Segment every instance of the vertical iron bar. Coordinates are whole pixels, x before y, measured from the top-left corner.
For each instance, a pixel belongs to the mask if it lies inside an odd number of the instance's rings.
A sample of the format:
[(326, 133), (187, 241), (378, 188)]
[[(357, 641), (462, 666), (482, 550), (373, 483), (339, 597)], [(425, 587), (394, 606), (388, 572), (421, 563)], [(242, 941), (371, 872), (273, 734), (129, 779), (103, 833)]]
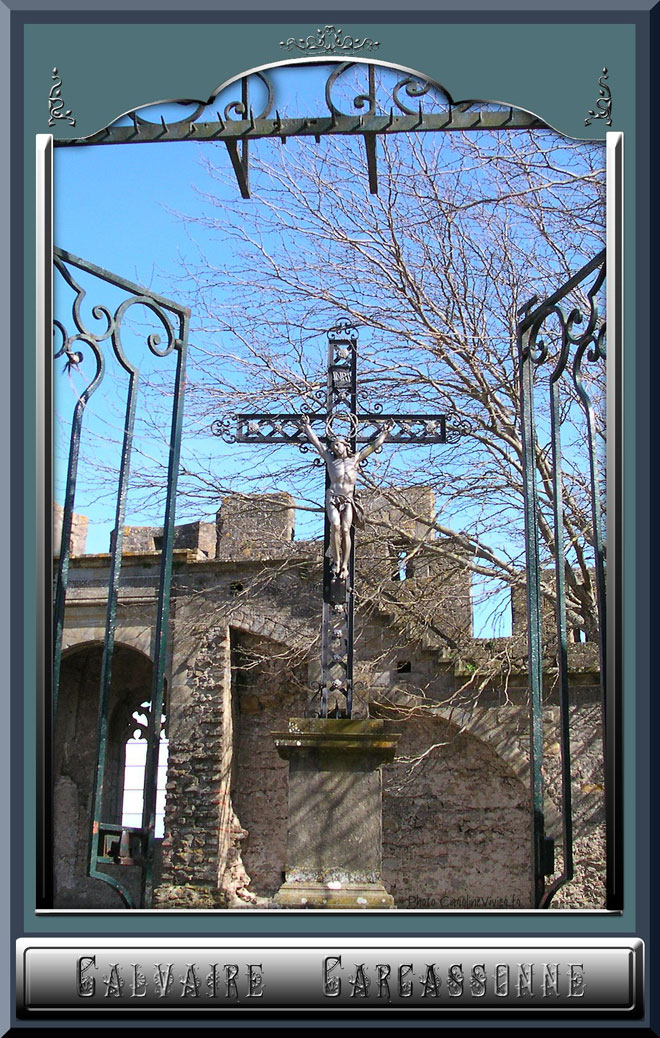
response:
[[(351, 548), (349, 564), (349, 583), (346, 602), (347, 622), (346, 669), (347, 691), (347, 718), (352, 717), (354, 669), (354, 596), (356, 528), (354, 521), (351, 526)], [(351, 382), (350, 405), (351, 425), (350, 446), (352, 454), (356, 454), (357, 448), (357, 331), (350, 341), (350, 376)], [(370, 65), (370, 77), (373, 71)]]
[(132, 895), (117, 881), (97, 869), (97, 840), (103, 806), (104, 785), (107, 745), (108, 714), (114, 645), (118, 591), (121, 565), (126, 497), (127, 493), (139, 373), (137, 369), (125, 360), (124, 365), (129, 374), (129, 379), (123, 441), (122, 446), (110, 574), (104, 645), (101, 670), (97, 727), (97, 740), (96, 780), (92, 806), (92, 827), (90, 837), (88, 873), (91, 878), (102, 878), (116, 889), (129, 908), (134, 906)]
[(519, 352), (521, 371), (521, 403), (525, 532), (525, 543), (527, 566), (526, 592), (527, 596), (530, 715), (530, 759), (532, 826), (532, 899), (534, 908), (540, 905), (544, 892), (543, 852), (544, 828), (543, 775), (542, 642), (542, 615), (540, 557), (537, 523), (538, 519), (538, 494), (536, 484), (536, 437), (533, 413), (533, 362), (530, 349), (531, 332), (528, 328), (519, 339)]
[(347, 593), (347, 621), (346, 672), (347, 702), (346, 715), (348, 719), (352, 716), (353, 692), (354, 628), (354, 573), (355, 569), (354, 540), (351, 547), (349, 566), (349, 589)]
[[(606, 869), (611, 867), (613, 838), (607, 839), (609, 812), (609, 799), (612, 793), (608, 788), (609, 757), (607, 699), (607, 626), (605, 552), (602, 531), (601, 509), (599, 491), (599, 469), (597, 455), (595, 417), (591, 400), (582, 383), (580, 377), (576, 377), (576, 370), (583, 356), (583, 351), (579, 351), (574, 366), (574, 380), (585, 414), (587, 430), (590, 476), (590, 489), (593, 535), (594, 566), (598, 620), (603, 751), (605, 783), (606, 835)], [(608, 878), (606, 874), (606, 890), (610, 890)]]
[(605, 553), (602, 532), (602, 520), (599, 490), (599, 466), (597, 457), (595, 417), (591, 400), (586, 392), (578, 384), (578, 391), (583, 402), (587, 425), (590, 471), (590, 486), (593, 527), (594, 564), (596, 584), (596, 595), (599, 624), (599, 646), (601, 670), (601, 690), (603, 694), (606, 687), (607, 670), (606, 637)]
[[(590, 493), (593, 527), (594, 568), (599, 629), (604, 719), (607, 672), (605, 666), (606, 624), (605, 609), (605, 562), (600, 507), (595, 415), (591, 399), (582, 381), (581, 365), (585, 352), (589, 361), (596, 362), (605, 356), (602, 343), (606, 325), (599, 325), (596, 295), (605, 277), (606, 250), (602, 250), (540, 305), (536, 296), (518, 314), (525, 314), (518, 327), (518, 341), (521, 371), (521, 400), (526, 551), (528, 568), (527, 583), (529, 638), (532, 804), (534, 815), (534, 888), (537, 907), (547, 908), (557, 890), (573, 876), (572, 807), (568, 664), (568, 639), (566, 609), (566, 577), (568, 570), (563, 525), (563, 487), (561, 449), (559, 380), (566, 370), (571, 344), (576, 347), (572, 365), (572, 379), (586, 417), (590, 478)], [(542, 636), (543, 632), (542, 587), (538, 531), (540, 518), (536, 482), (536, 439), (534, 429), (533, 374), (535, 366), (547, 360), (547, 348), (537, 337), (544, 322), (553, 312), (559, 316), (562, 324), (561, 353), (550, 379), (552, 473), (550, 495), (553, 501), (557, 642), (559, 685), (562, 794), (562, 830), (564, 861), (562, 873), (546, 889), (544, 878), (552, 868), (545, 859), (551, 843), (544, 836), (543, 796)], [(576, 310), (567, 318), (557, 305), (600, 267), (600, 271), (588, 292), (591, 313), (588, 326), (582, 336), (574, 336)], [(607, 783), (612, 769), (604, 749), (606, 780), (607, 849), (608, 875), (612, 856), (621, 852), (612, 845), (611, 809)], [(608, 879), (608, 907), (612, 907)]]
[(375, 133), (365, 133), (363, 136), (366, 154), (370, 194), (378, 195), (377, 151), (377, 137)]
[(96, 350), (97, 372), (93, 380), (80, 396), (74, 410), (72, 421), (62, 522), (60, 552), (56, 582), (53, 616), (53, 637), (54, 651), (53, 674), (53, 715), (56, 716), (59, 688), (59, 680), (61, 664), (62, 642), (70, 557), (70, 542), (74, 510), (82, 424), (86, 406), (91, 396), (103, 379), (105, 366), (102, 355)]
[[(324, 481), (324, 537), (323, 560), (323, 598), (322, 621), (321, 656), (321, 691), (320, 718), (328, 718), (328, 687), (331, 670), (330, 666), (331, 650), (330, 628), (332, 624), (331, 586), (332, 582), (329, 555), (331, 533), (327, 505), (327, 496), (330, 485), (330, 481), (327, 466), (325, 466)], [(332, 345), (328, 339), (328, 347), (326, 371), (326, 420), (328, 427), (331, 423), (334, 401), (331, 367), (332, 355)]]
[(560, 886), (572, 879), (574, 873), (573, 856), (571, 762), (568, 673), (565, 571), (566, 564), (563, 519), (563, 494), (560, 403), (560, 379), (565, 370), (565, 363), (560, 369), (551, 376), (550, 392), (551, 404), (551, 435), (553, 466), (553, 504), (555, 559), (557, 652), (559, 689), (562, 798), (562, 844), (563, 860), (562, 873), (548, 888), (543, 898), (542, 907), (546, 906)]
[[(328, 556), (330, 541), (330, 524), (326, 505), (324, 527), (324, 555), (323, 586), (324, 596), (321, 648), (321, 717), (327, 717), (327, 686), (337, 679), (336, 671), (341, 664), (342, 670), (342, 690), (346, 699), (346, 716), (351, 718), (353, 693), (354, 571), (355, 526), (353, 521), (350, 528), (351, 544), (348, 579), (343, 582), (333, 578), (330, 560)], [(348, 441), (349, 450), (354, 454), (357, 448), (357, 333), (353, 327), (347, 327), (346, 337), (341, 339), (341, 324), (328, 333), (326, 404), (326, 430), (331, 433), (333, 419), (337, 414), (337, 407), (345, 406), (348, 392), (348, 416), (350, 426)], [(347, 390), (345, 382), (334, 384), (337, 370), (334, 354), (340, 341), (343, 347), (349, 346), (349, 385)], [(342, 609), (342, 629), (341, 662), (338, 641), (331, 639), (331, 628), (337, 629), (337, 618), (334, 612)], [(329, 473), (326, 465), (325, 476), (326, 500), (330, 482)], [(333, 338), (333, 332), (337, 332), (337, 337)], [(343, 364), (339, 368), (346, 370)]]
[[(177, 360), (170, 441), (162, 555), (154, 639), (154, 659), (150, 714), (154, 720), (149, 735), (145, 770), (143, 820), (146, 824), (142, 834), (143, 869), (141, 880), (141, 905), (146, 888), (150, 904), (153, 872), (153, 844), (160, 722), (163, 705), (164, 675), (167, 658), (168, 613), (171, 581), (176, 486), (179, 462), (185, 380), (185, 354), (190, 311), (152, 293), (145, 293), (140, 287), (71, 254), (55, 249), (55, 263), (72, 290), (77, 293), (72, 313), (79, 334), (74, 339), (85, 344), (94, 352), (97, 373), (79, 398), (73, 415), (66, 492), (67, 516), (64, 523), (63, 579), (59, 581), (58, 617), (61, 631), (69, 556), (69, 542), (79, 455), (81, 428), (87, 401), (102, 379), (106, 364), (99, 344), (110, 335), (115, 357), (128, 375), (128, 380), (116, 506), (97, 717), (97, 750), (88, 847), (88, 875), (113, 887), (129, 909), (135, 907), (134, 895), (123, 883), (98, 868), (100, 862), (116, 856), (102, 842), (105, 834), (112, 836), (119, 833), (119, 857), (127, 857), (130, 844), (127, 834), (121, 834), (121, 826), (102, 822), (105, 809), (108, 720), (126, 504), (140, 372), (125, 356), (120, 343), (121, 315), (131, 302), (143, 302), (163, 321), (172, 337), (164, 354), (149, 346), (157, 356), (166, 356), (172, 349), (177, 348)], [(104, 306), (100, 308), (108, 318), (108, 327), (99, 340), (85, 329), (80, 317), (79, 306), (85, 292), (72, 276), (68, 265), (80, 268), (134, 296), (133, 300), (124, 301), (112, 318)], [(166, 310), (178, 316), (180, 337), (175, 339)]]
[[(328, 672), (327, 663), (329, 656), (330, 649), (329, 640), (329, 633), (331, 621), (331, 605), (327, 602), (323, 600), (322, 617), (322, 653), (320, 717), (327, 718), (328, 702), (326, 673)], [(326, 516), (326, 535), (329, 524)], [(324, 555), (324, 567), (327, 561)]]
[(177, 358), (168, 465), (168, 486), (164, 522), (156, 622), (152, 685), (143, 792), (143, 808), (142, 827), (145, 832), (145, 863), (142, 870), (141, 905), (150, 909), (153, 898), (153, 861), (158, 768), (164, 691), (164, 679), (167, 656), (176, 499), (182, 430), (186, 359), (189, 319), (187, 312), (180, 320), (180, 338), (176, 344)]

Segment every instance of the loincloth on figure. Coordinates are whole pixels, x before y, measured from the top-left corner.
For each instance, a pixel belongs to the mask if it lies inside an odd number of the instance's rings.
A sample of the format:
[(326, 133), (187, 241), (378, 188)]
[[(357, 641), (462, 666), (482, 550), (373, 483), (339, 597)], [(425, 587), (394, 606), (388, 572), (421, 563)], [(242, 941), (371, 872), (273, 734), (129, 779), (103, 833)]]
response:
[(332, 504), (341, 515), (346, 510), (347, 506), (351, 506), (353, 510), (353, 524), (358, 529), (364, 529), (365, 522), (364, 511), (356, 493), (351, 497), (346, 495), (340, 494), (328, 489), (326, 497), (326, 507)]

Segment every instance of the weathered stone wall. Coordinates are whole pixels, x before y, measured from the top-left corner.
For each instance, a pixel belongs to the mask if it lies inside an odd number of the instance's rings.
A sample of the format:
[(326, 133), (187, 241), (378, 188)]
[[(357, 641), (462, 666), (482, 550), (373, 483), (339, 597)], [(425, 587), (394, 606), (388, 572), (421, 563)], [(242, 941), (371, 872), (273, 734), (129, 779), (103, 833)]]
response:
[(225, 625), (214, 625), (208, 629), (189, 665), (189, 676), (185, 688), (178, 686), (176, 699), (171, 698), (169, 712), (169, 760), (166, 805), (166, 834), (163, 844), (163, 881), (155, 900), (156, 907), (223, 907), (226, 902), (222, 894), (220, 880), (225, 867), (233, 820), (229, 803), (232, 735), (229, 631)]
[(282, 883), (286, 857), (288, 765), (278, 756), (271, 732), (282, 728), (287, 717), (304, 716), (307, 698), (306, 667), (291, 668), (277, 659), (287, 652), (285, 646), (235, 630), (233, 638), (233, 686), (236, 722), (233, 781), (233, 804), (246, 835), (241, 844), (241, 854), (244, 867), (251, 880), (250, 891), (262, 897), (272, 897)]
[[(84, 554), (88, 527), (88, 520), (86, 516), (74, 513), (72, 517), (71, 533), (69, 543), (69, 551), (72, 556), (79, 556)], [(54, 501), (52, 518), (53, 526), (52, 534), (53, 554), (59, 556), (61, 549), (61, 544), (64, 509), (58, 503)]]
[[(585, 685), (574, 687), (574, 702), (570, 710), (572, 798), (575, 874), (574, 879), (559, 890), (552, 903), (552, 907), (558, 909), (593, 907), (603, 907), (605, 903), (605, 823), (603, 752), (601, 734), (601, 707), (599, 686)], [(546, 792), (553, 803), (559, 805), (561, 764), (558, 739), (559, 711), (555, 705), (546, 712)], [(560, 826), (556, 823), (548, 829), (556, 839), (556, 861), (558, 874), (562, 864)]]
[[(596, 676), (584, 673), (575, 676), (570, 692), (571, 770), (571, 786), (575, 867), (573, 880), (561, 888), (551, 903), (551, 908), (603, 908), (605, 903), (605, 870), (603, 758), (602, 754), (600, 688), (594, 681)], [(506, 762), (525, 790), (529, 791), (529, 711), (526, 686), (518, 684), (507, 687), (506, 699), (496, 689), (485, 689), (478, 703), (468, 710), (440, 708), (440, 713), (493, 749), (501, 761)], [(559, 737), (560, 714), (555, 692), (550, 686), (544, 710), (544, 789), (547, 835), (555, 839), (555, 870), (553, 876), (546, 877), (547, 888), (560, 875), (563, 863), (562, 848), (561, 782), (562, 764)], [(531, 847), (528, 851), (528, 862), (531, 858)]]
[[(164, 848), (164, 882), (157, 894), (157, 905), (173, 908), (222, 906), (239, 907), (256, 904), (266, 866), (266, 855), (252, 884), (242, 863), (245, 852), (258, 864), (260, 840), (266, 848), (271, 839), (270, 831), (248, 827), (236, 804), (238, 799), (248, 815), (268, 824), (268, 813), (261, 810), (264, 799), (271, 801), (267, 774), (270, 768), (283, 769), (270, 738), (269, 704), (281, 698), (298, 654), (299, 687), (307, 676), (306, 650), (319, 632), (307, 623), (316, 606), (304, 556), (298, 560), (294, 554), (285, 566), (278, 562), (201, 562), (174, 569), (176, 611), (172, 632), (172, 671), (169, 716), (170, 760)], [(263, 645), (249, 666), (236, 667), (235, 658), (246, 659), (251, 645)], [(288, 693), (281, 702), (285, 712), (293, 701)], [(253, 752), (254, 745), (264, 749), (265, 759)], [(304, 697), (295, 699), (296, 709), (304, 708)], [(283, 670), (280, 663), (284, 656), (288, 664)]]
[(239, 558), (248, 559), (272, 556), (279, 546), (290, 544), (295, 537), (295, 502), (292, 496), (286, 493), (275, 493), (263, 495), (234, 495), (223, 499), (217, 515), (218, 543), (217, 558)]
[(400, 909), (480, 908), (528, 908), (531, 895), (529, 859), (530, 836), (529, 793), (508, 764), (487, 744), (439, 718), (407, 721), (399, 726), (402, 733), (395, 762), (383, 768), (383, 881)]
[[(162, 882), (156, 893), (156, 905), (164, 908), (265, 907), (281, 881), (285, 854), (287, 770), (274, 749), (271, 733), (305, 711), (306, 687), (318, 676), (321, 560), (318, 544), (292, 542), (292, 503), (288, 495), (274, 495), (267, 524), (255, 498), (223, 501), (216, 559), (207, 558), (196, 546), (175, 552), (168, 668), (168, 717), (170, 749)], [(356, 676), (364, 685), (356, 696), (357, 709), (402, 721), (401, 761), (385, 769), (385, 880), (400, 907), (414, 907), (408, 899), (464, 898), (470, 908), (495, 895), (529, 903), (529, 716), (525, 675), (521, 673), (517, 640), (468, 641), (468, 655), (451, 644), (470, 621), (469, 578), (454, 559), (443, 560), (438, 543), (430, 545), (409, 579), (393, 580), (388, 547), (377, 552), (375, 539), (358, 572), (360, 598), (356, 630)], [(555, 907), (602, 907), (602, 785), (597, 678), (593, 670), (593, 645), (571, 645), (573, 776), (577, 865), (575, 881), (555, 899)], [(118, 611), (118, 640), (151, 658), (159, 557), (151, 546), (124, 557)], [(79, 559), (72, 563), (64, 647), (102, 643), (108, 574), (107, 555)], [(74, 816), (77, 832), (86, 831), (82, 804), (86, 778), (71, 778), (76, 724), (91, 742), (93, 681), (83, 687), (71, 672), (65, 680), (79, 684), (80, 719), (71, 730), (70, 707), (62, 707), (68, 750), (58, 763), (57, 807), (61, 834)], [(550, 682), (545, 692), (547, 831), (559, 838), (560, 766), (555, 695)], [(99, 895), (85, 889), (79, 852), (75, 872), (59, 853), (59, 891), (90, 906)], [(422, 487), (411, 522), (418, 523), (427, 501)], [(490, 679), (482, 666), (493, 653), (499, 659)]]
[[(589, 569), (587, 585), (579, 583), (574, 589), (566, 585), (567, 617), (567, 640), (569, 644), (589, 642), (594, 643), (598, 642), (598, 626), (594, 606), (596, 599), (595, 570)], [(554, 568), (545, 568), (541, 574), (542, 597), (541, 601), (543, 640), (549, 654), (555, 654), (557, 641), (556, 600), (556, 577)], [(514, 637), (526, 636), (527, 624), (527, 593), (525, 582), (523, 581), (511, 590), (512, 632)]]
[[(214, 558), (216, 553), (216, 526), (212, 523), (197, 521), (175, 527), (173, 545), (175, 550), (187, 549), (197, 553), (197, 558)], [(122, 552), (130, 553), (148, 553), (162, 550), (163, 532), (163, 527), (138, 527), (126, 526), (123, 532)], [(109, 550), (112, 551), (112, 540), (111, 536)]]

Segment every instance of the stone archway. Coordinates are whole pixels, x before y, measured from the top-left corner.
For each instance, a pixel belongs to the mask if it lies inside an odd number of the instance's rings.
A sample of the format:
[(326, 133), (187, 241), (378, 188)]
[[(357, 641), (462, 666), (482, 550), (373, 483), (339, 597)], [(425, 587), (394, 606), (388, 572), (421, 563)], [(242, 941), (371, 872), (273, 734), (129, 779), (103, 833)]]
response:
[[(109, 885), (89, 878), (86, 874), (91, 806), (96, 758), (97, 713), (103, 644), (98, 642), (88, 642), (69, 649), (62, 657), (58, 711), (54, 745), (53, 823), (54, 827), (54, 907), (123, 909), (123, 902)], [(131, 715), (151, 694), (152, 660), (129, 645), (115, 644), (110, 694), (105, 802), (103, 806), (104, 821), (120, 824), (123, 787), (124, 746), (135, 725)], [(108, 866), (108, 871), (120, 871), (122, 879), (139, 898), (140, 877), (139, 868)], [(153, 865), (158, 872), (158, 854)]]

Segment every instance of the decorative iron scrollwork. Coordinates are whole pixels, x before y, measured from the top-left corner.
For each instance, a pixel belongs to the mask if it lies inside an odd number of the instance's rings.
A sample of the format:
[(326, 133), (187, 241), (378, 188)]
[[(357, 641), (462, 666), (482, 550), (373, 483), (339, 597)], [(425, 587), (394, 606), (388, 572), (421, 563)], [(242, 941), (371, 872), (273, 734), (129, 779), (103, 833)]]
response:
[[(128, 359), (121, 339), (126, 317), (137, 305), (158, 321), (159, 332), (143, 333), (135, 326), (130, 330), (137, 343), (144, 333), (144, 341), (154, 357), (163, 358), (176, 351), (177, 361), (172, 380), (171, 431), (168, 444), (168, 473), (158, 604), (155, 616), (154, 647), (154, 677), (149, 701), (153, 718), (162, 716), (171, 575), (171, 553), (174, 540), (175, 503), (180, 451), (187, 331), (190, 312), (188, 308), (156, 295), (123, 278), (60, 249), (54, 248), (54, 267), (73, 295), (70, 305), (75, 331), (69, 335), (64, 320), (54, 320), (55, 358), (66, 357), (65, 370), (79, 369), (89, 350), (95, 362), (95, 372), (73, 406), (53, 615), (53, 714), (57, 707), (71, 538), (84, 418), (88, 412), (87, 404), (105, 375), (106, 360), (114, 360), (130, 374), (125, 381), (122, 448), (117, 480), (106, 616), (105, 656), (109, 663), (102, 673), (99, 691), (96, 779), (90, 816), (91, 837), (88, 847), (88, 875), (112, 886), (129, 909), (135, 907), (134, 895), (128, 885), (99, 868), (110, 862), (143, 868), (144, 907), (151, 907), (153, 827), (146, 824), (143, 831), (108, 823), (103, 820), (104, 786), (109, 777), (103, 763), (106, 743), (111, 669), (128, 486), (140, 382), (138, 368)], [(145, 809), (154, 817), (157, 782), (158, 733), (153, 725), (149, 733), (143, 790)], [(113, 301), (117, 290), (124, 294), (121, 303), (88, 305), (85, 282), (95, 292), (110, 285)]]
[(526, 332), (521, 355), (523, 360), (529, 358), (536, 365), (544, 364), (548, 360), (549, 346), (547, 339), (540, 336), (545, 324), (552, 316), (557, 319), (560, 330), (560, 343), (554, 368), (550, 378), (553, 383), (561, 376), (567, 365), (571, 347), (576, 347), (576, 363), (579, 355), (578, 372), (588, 345), (592, 347), (587, 356), (587, 360), (594, 361), (605, 357), (604, 332), (604, 318), (601, 322), (597, 300), (597, 296), (605, 280), (605, 255), (604, 250), (572, 280), (571, 287), (582, 286), (589, 276), (595, 275), (589, 288), (582, 290), (589, 306), (587, 321), (583, 328), (585, 313), (579, 307), (573, 307), (567, 311), (559, 304), (568, 292), (557, 293), (526, 312), (523, 322)]
[(598, 80), (599, 88), (599, 97), (596, 103), (597, 112), (593, 109), (588, 109), (588, 116), (585, 120), (585, 126), (590, 126), (593, 119), (603, 119), (608, 126), (612, 126), (612, 97), (610, 87), (605, 81), (608, 77), (608, 71), (605, 66), (601, 75)]
[[(326, 103), (331, 113), (336, 117), (356, 114), (342, 110), (334, 98), (341, 82), (346, 82), (346, 74), (351, 70), (355, 70), (362, 74), (365, 69), (368, 77), (366, 91), (355, 95), (352, 100), (352, 108), (360, 113), (366, 118), (380, 113), (385, 115), (389, 106), (391, 119), (393, 119), (393, 110), (391, 105), (379, 104), (377, 92), (376, 67), (372, 65), (364, 66), (354, 62), (346, 62), (339, 65), (331, 73), (326, 81), (325, 92)], [(451, 97), (444, 88), (427, 80), (409, 74), (395, 82), (393, 86), (387, 86), (386, 91), (390, 101), (404, 115), (421, 115), (421, 98), (426, 98), (429, 102), (429, 108), (438, 111), (451, 111), (453, 103)], [(416, 108), (409, 107), (402, 98), (402, 93), (408, 97), (418, 99), (418, 104)], [(472, 106), (468, 101), (454, 107), (464, 112)], [(342, 102), (346, 107), (347, 101)]]
[[(586, 377), (584, 359), (594, 365), (605, 360), (605, 321), (599, 313), (597, 298), (606, 276), (606, 254), (604, 249), (545, 300), (532, 299), (519, 311), (518, 336), (526, 552), (531, 716), (531, 762), (535, 844), (534, 871), (536, 907), (547, 908), (558, 889), (573, 877), (572, 798), (569, 721), (568, 633), (570, 621), (568, 591), (571, 575), (566, 563), (569, 552), (575, 552), (585, 578), (583, 588), (593, 588), (598, 631), (602, 694), (607, 689), (606, 554), (603, 483), (600, 477), (604, 412), (597, 416), (595, 386), (604, 391), (606, 372), (603, 362)], [(555, 598), (557, 681), (559, 695), (561, 751), (564, 767), (562, 782), (562, 871), (546, 887), (546, 877), (555, 871), (544, 858), (543, 807), (543, 725), (542, 684), (543, 632), (549, 619), (542, 592), (542, 560), (538, 531), (550, 514), (554, 571), (552, 576)], [(565, 518), (564, 501), (576, 481), (581, 485), (580, 520), (569, 527)], [(542, 393), (546, 400), (550, 438), (546, 445), (539, 441), (535, 416), (535, 398)], [(578, 432), (585, 453), (577, 458), (571, 438)], [(571, 305), (577, 291), (588, 305)], [(564, 472), (564, 458), (570, 459), (570, 476)], [(565, 449), (567, 417), (570, 448)], [(546, 496), (545, 510), (540, 498), (540, 487)], [(546, 379), (535, 377), (544, 369)]]
[(445, 442), (452, 445), (458, 443), (463, 436), (470, 435), (473, 430), (472, 424), (465, 416), (453, 411), (449, 411), (446, 416)]
[(393, 89), (393, 98), (394, 102), (399, 109), (406, 114), (412, 115), (417, 114), (417, 110), (407, 107), (400, 99), (400, 92), (405, 89), (406, 96), (417, 98), (428, 95), (432, 84), (428, 81), (424, 81), (411, 77), (406, 77), (398, 82)]
[[(424, 78), (380, 68), (372, 63), (349, 60), (333, 63), (323, 88), (327, 110), (312, 117), (290, 116), (276, 108), (274, 119), (271, 114), (275, 103), (274, 83), (262, 70), (245, 75), (228, 86), (218, 87), (205, 102), (198, 99), (165, 100), (132, 110), (119, 120), (86, 137), (57, 140), (57, 145), (108, 144), (141, 141), (221, 140), (226, 143), (243, 198), (250, 196), (247, 145), (251, 140), (312, 136), (318, 139), (327, 134), (363, 134), (367, 153), (370, 190), (377, 194), (377, 158), (375, 145), (378, 135), (402, 132), (486, 129), (530, 129), (547, 125), (532, 114), (506, 106), (496, 106), (476, 100), (454, 101), (443, 87)], [(341, 36), (336, 52), (347, 52), (378, 43)], [(281, 45), (330, 52), (326, 44), (320, 49), (318, 39), (283, 40)], [(71, 112), (62, 112), (54, 92), (51, 102), (54, 118), (70, 117)], [(174, 121), (169, 121), (171, 106), (177, 106)], [(346, 74), (350, 69), (355, 73), (357, 85)], [(187, 114), (178, 117), (182, 108)], [(266, 91), (265, 101), (260, 97)]]
[(61, 97), (62, 81), (57, 70), (56, 66), (52, 71), (52, 77), (55, 81), (52, 86), (49, 92), (49, 116), (48, 125), (53, 126), (56, 120), (66, 119), (72, 127), (76, 125), (76, 119), (72, 115), (72, 111), (68, 109), (64, 110), (64, 102)]
[(231, 444), (235, 443), (237, 439), (235, 432), (237, 418), (237, 414), (229, 414), (214, 420), (211, 425), (211, 431), (214, 436), (222, 438), (226, 443)]
[[(122, 328), (127, 312), (135, 306), (143, 307), (155, 316), (165, 331), (165, 345), (161, 347), (162, 337), (154, 331), (144, 339), (150, 351), (156, 356), (163, 358), (169, 355), (180, 344), (170, 317), (158, 301), (148, 294), (132, 294), (122, 301), (113, 313), (106, 305), (96, 304), (90, 309), (93, 320), (104, 322), (104, 326), (96, 330), (88, 325), (83, 316), (82, 309), (87, 293), (73, 274), (71, 259), (68, 254), (60, 252), (54, 256), (54, 265), (75, 294), (72, 304), (72, 315), (79, 334), (68, 337), (61, 322), (54, 321), (54, 329), (64, 336), (63, 345), (55, 355), (55, 359), (64, 354), (69, 365), (76, 366), (83, 360), (72, 347), (74, 342), (87, 344), (94, 352), (99, 364), (102, 358), (98, 348), (102, 342), (111, 339), (114, 352), (121, 365), (130, 372), (135, 369), (126, 356), (122, 343)], [(96, 273), (97, 268), (88, 265), (89, 273)], [(82, 263), (77, 263), (83, 270)]]
[[(357, 342), (358, 336), (358, 331), (356, 325), (346, 319), (338, 321), (328, 332), (327, 335), (329, 343), (334, 347), (344, 349), (345, 346), (354, 347)], [(348, 356), (347, 352), (344, 356)]]
[(266, 87), (267, 95), (265, 103), (256, 116), (249, 102), (249, 85), (250, 77), (246, 77), (241, 81), (242, 85), (243, 99), (239, 101), (234, 101), (227, 104), (224, 109), (225, 120), (237, 119), (242, 120), (249, 118), (253, 122), (257, 119), (264, 119), (268, 117), (272, 110), (274, 103), (274, 96), (273, 85), (262, 72), (258, 71), (253, 74)]
[(338, 50), (346, 51), (348, 50), (355, 51), (363, 49), (373, 50), (380, 46), (379, 42), (367, 37), (361, 39), (344, 33), (343, 28), (337, 28), (333, 25), (327, 25), (323, 28), (317, 28), (316, 36), (311, 34), (306, 37), (295, 38), (291, 37), (284, 41), (280, 41), (280, 46), (290, 50), (295, 48), (310, 53), (315, 52), (332, 53)]
[[(364, 116), (373, 116), (376, 112), (376, 92), (374, 67), (370, 65), (366, 67), (368, 77), (368, 92), (355, 95), (352, 102), (353, 108), (358, 110)], [(326, 103), (331, 113), (335, 116), (340, 116), (353, 113), (342, 112), (333, 101), (333, 89), (340, 78), (349, 70), (357, 67), (362, 71), (364, 67), (348, 61), (336, 67), (330, 75), (326, 83), (325, 92)]]

